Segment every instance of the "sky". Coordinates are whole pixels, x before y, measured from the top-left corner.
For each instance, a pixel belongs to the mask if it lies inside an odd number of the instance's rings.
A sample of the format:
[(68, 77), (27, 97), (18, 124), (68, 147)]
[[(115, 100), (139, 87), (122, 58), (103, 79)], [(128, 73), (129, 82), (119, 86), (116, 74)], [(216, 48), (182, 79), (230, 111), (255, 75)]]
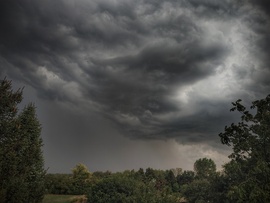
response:
[(245, 105), (250, 106), (252, 101), (266, 97), (270, 92), (270, 3), (266, 0), (166, 0), (41, 0), (37, 1), (25, 0), (0, 1), (0, 77), (12, 80), (14, 89), (24, 86), (24, 98), (22, 106), (33, 101), (37, 108), (37, 115), (42, 125), (43, 149), (46, 169), (52, 173), (69, 173), (76, 164), (83, 163), (92, 171), (119, 171), (151, 167), (157, 169), (181, 168), (185, 170), (192, 170), (195, 160), (205, 157), (213, 159), (219, 168), (227, 162), (231, 149), (221, 144), (218, 134), (224, 131), (225, 126), (238, 121), (239, 114), (230, 112), (231, 102), (241, 99)]

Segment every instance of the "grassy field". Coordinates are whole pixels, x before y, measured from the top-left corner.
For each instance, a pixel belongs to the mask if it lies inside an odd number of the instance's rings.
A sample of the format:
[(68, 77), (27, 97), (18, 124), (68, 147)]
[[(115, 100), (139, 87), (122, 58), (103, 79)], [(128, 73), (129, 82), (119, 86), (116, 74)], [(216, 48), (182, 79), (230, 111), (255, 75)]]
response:
[(79, 196), (73, 195), (54, 195), (48, 194), (50, 195), (45, 195), (45, 196), (42, 203), (84, 203), (83, 199), (84, 200), (85, 199), (84, 196), (80, 195)]

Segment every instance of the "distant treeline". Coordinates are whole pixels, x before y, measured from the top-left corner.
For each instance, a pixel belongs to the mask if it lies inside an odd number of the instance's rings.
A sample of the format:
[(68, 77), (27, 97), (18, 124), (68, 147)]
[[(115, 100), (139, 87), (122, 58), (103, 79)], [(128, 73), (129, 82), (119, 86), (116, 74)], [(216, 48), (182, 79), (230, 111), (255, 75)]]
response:
[(148, 168), (145, 170), (141, 168), (137, 171), (133, 170), (127, 170), (123, 172), (119, 172), (113, 173), (108, 171), (104, 172), (89, 172), (86, 166), (82, 164), (78, 164), (72, 171), (72, 174), (46, 174), (46, 192), (50, 194), (67, 194), (72, 195), (87, 194), (88, 202), (93, 203), (104, 202), (133, 202), (164, 203), (187, 202), (185, 201), (194, 202), (200, 200), (200, 202), (205, 202), (210, 199), (216, 202), (221, 202), (225, 199), (225, 194), (223, 186), (226, 182), (223, 174), (216, 171), (216, 166), (213, 160), (205, 158), (197, 160), (194, 164), (194, 171), (184, 171), (180, 168), (168, 170), (159, 170)]

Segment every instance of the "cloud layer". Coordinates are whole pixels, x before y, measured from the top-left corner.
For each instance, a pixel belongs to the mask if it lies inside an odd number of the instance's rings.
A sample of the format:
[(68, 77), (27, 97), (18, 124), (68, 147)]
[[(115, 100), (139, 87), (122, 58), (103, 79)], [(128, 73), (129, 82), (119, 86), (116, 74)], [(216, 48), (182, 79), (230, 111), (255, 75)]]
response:
[[(36, 91), (40, 100), (50, 102), (91, 115), (95, 113), (112, 122), (114, 127), (123, 135), (133, 139), (155, 139), (159, 140), (174, 139), (180, 143), (206, 143), (215, 146), (218, 139), (217, 135), (225, 125), (236, 119), (229, 112), (230, 102), (243, 97), (247, 102), (266, 96), (270, 89), (269, 70), (270, 25), (267, 1), (243, 1), (191, 0), (187, 1), (121, 0), (116, 1), (96, 0), (90, 1), (84, 0), (50, 1), (11, 0), (0, 2), (0, 62), (2, 78), (5, 74), (13, 79), (30, 86)], [(71, 122), (76, 123), (75, 119)]]

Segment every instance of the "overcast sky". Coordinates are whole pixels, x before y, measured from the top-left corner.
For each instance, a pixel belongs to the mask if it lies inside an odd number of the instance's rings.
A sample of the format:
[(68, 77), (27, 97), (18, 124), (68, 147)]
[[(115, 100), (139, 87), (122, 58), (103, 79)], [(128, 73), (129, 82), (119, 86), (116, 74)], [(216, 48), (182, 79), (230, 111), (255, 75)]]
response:
[(230, 112), (231, 102), (241, 98), (249, 106), (251, 101), (266, 97), (270, 92), (270, 13), (268, 0), (169, 0), (165, 1), (151, 0), (43, 0), (37, 1), (25, 0), (0, 1), (0, 76), (13, 80), (14, 88), (24, 86), (24, 105), (31, 101), (36, 104), (38, 117), (43, 127), (42, 136), (44, 143), (45, 168), (49, 167), (49, 172), (69, 172), (78, 163), (86, 164), (90, 171), (103, 170), (118, 171), (151, 167), (161, 169), (180, 167), (186, 170), (193, 169), (193, 164), (197, 159), (205, 157), (213, 159), (219, 167), (226, 162), (230, 150), (221, 144), (218, 135), (228, 125), (235, 121), (240, 116)]

